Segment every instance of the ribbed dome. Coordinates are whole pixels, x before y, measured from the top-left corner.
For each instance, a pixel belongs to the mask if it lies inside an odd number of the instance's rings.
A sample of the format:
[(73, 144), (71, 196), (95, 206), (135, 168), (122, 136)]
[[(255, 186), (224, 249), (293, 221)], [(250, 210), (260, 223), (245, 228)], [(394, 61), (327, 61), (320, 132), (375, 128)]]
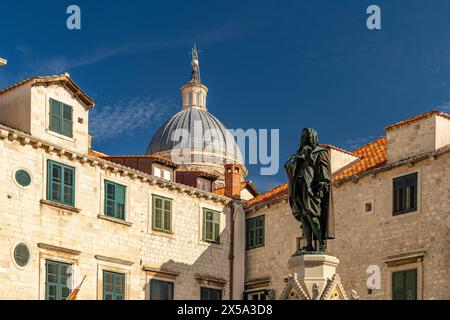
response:
[[(152, 139), (147, 150), (147, 154), (155, 154), (169, 151), (176, 148), (186, 150), (188, 149), (201, 151), (204, 150), (208, 152), (221, 154), (231, 158), (240, 157), (239, 149), (233, 137), (221, 122), (215, 117), (207, 111), (197, 108), (189, 108), (179, 112), (172, 117), (161, 126)], [(180, 146), (182, 133), (189, 135), (189, 140), (187, 144)], [(226, 145), (230, 143), (233, 145)]]

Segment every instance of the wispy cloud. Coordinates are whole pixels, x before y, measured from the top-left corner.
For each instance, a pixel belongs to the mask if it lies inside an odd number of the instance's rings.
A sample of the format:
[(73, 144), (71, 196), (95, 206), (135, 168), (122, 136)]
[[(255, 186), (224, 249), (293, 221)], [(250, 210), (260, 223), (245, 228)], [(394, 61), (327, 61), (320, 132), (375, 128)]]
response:
[(37, 59), (30, 48), (21, 43), (16, 45), (16, 50), (27, 55), (27, 60), (25, 63), (28, 69), (37, 74), (55, 74), (65, 72), (75, 68), (91, 65), (108, 59), (120, 55), (163, 50), (181, 45), (191, 45), (195, 42), (200, 42), (202, 46), (230, 41), (236, 38), (244, 36), (249, 30), (249, 24), (248, 17), (245, 16), (238, 19), (232, 20), (202, 33), (198, 33), (179, 37), (172, 40), (164, 41), (152, 41), (132, 42), (123, 44), (107, 45), (97, 46), (93, 51), (82, 54), (76, 57), (61, 56), (47, 57), (44, 59)]
[(375, 139), (376, 137), (372, 135), (373, 136), (363, 137), (358, 137), (347, 140), (345, 143), (347, 149), (352, 150), (362, 147), (362, 146), (367, 144)]
[(131, 100), (124, 101), (120, 101), (114, 104), (106, 105), (92, 111), (90, 119), (90, 126), (91, 134), (98, 140), (108, 140), (123, 135), (133, 135), (138, 130), (149, 126), (154, 122), (159, 122), (169, 114), (174, 109), (175, 104), (172, 98), (165, 98), (155, 99), (148, 97), (144, 98), (135, 98)]
[(437, 107), (438, 110), (445, 112), (450, 112), (450, 102), (446, 102)]

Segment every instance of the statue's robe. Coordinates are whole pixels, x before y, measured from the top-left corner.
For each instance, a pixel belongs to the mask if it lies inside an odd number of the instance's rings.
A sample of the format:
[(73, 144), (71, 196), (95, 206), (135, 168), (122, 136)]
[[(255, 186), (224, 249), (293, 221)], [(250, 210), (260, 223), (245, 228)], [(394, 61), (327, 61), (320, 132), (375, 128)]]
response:
[[(300, 151), (289, 159), (286, 165), (286, 170), (289, 177), (289, 200), (293, 213), (297, 220), (300, 220), (300, 215), (312, 215), (314, 221), (320, 225), (324, 239), (334, 239), (335, 234), (334, 225), (334, 216), (332, 195), (330, 161), (329, 152), (323, 148), (318, 146), (301, 153)], [(325, 186), (320, 193), (321, 185)]]

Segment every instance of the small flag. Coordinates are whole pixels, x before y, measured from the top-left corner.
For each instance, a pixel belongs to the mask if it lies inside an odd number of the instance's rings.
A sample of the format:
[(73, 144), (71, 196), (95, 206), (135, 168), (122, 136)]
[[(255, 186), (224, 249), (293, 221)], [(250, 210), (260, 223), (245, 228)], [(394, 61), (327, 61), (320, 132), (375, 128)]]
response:
[(84, 281), (86, 277), (86, 274), (81, 282), (78, 287), (76, 287), (66, 299), (67, 300), (76, 300), (78, 294)]

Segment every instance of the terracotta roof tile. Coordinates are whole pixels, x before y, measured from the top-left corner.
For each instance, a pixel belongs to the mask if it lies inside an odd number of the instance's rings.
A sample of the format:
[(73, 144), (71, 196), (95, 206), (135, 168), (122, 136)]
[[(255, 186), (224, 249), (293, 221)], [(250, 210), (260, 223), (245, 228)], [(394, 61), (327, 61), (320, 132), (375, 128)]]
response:
[(263, 194), (259, 195), (258, 196), (254, 198), (249, 200), (247, 203), (248, 206), (254, 206), (262, 203), (281, 198), (287, 195), (288, 193), (288, 185), (289, 184), (285, 183), (272, 189)]
[(377, 167), (387, 162), (387, 141), (386, 137), (382, 137), (352, 152), (360, 158), (359, 160), (349, 167), (338, 173), (334, 177), (335, 181), (343, 179), (366, 171)]
[(94, 150), (90, 150), (88, 153), (89, 156), (95, 157), (99, 157), (101, 158), (109, 156), (105, 154)]
[(48, 76), (36, 76), (30, 77), (24, 80), (10, 86), (0, 91), (0, 95), (1, 95), (9, 91), (28, 83), (28, 82), (32, 82), (32, 85), (38, 84), (59, 83), (64, 83), (67, 89), (71, 90), (74, 93), (76, 93), (76, 97), (82, 101), (86, 105), (88, 110), (93, 108), (95, 106), (95, 102), (81, 90), (79, 86), (71, 79), (69, 73), (65, 73), (61, 74)]

